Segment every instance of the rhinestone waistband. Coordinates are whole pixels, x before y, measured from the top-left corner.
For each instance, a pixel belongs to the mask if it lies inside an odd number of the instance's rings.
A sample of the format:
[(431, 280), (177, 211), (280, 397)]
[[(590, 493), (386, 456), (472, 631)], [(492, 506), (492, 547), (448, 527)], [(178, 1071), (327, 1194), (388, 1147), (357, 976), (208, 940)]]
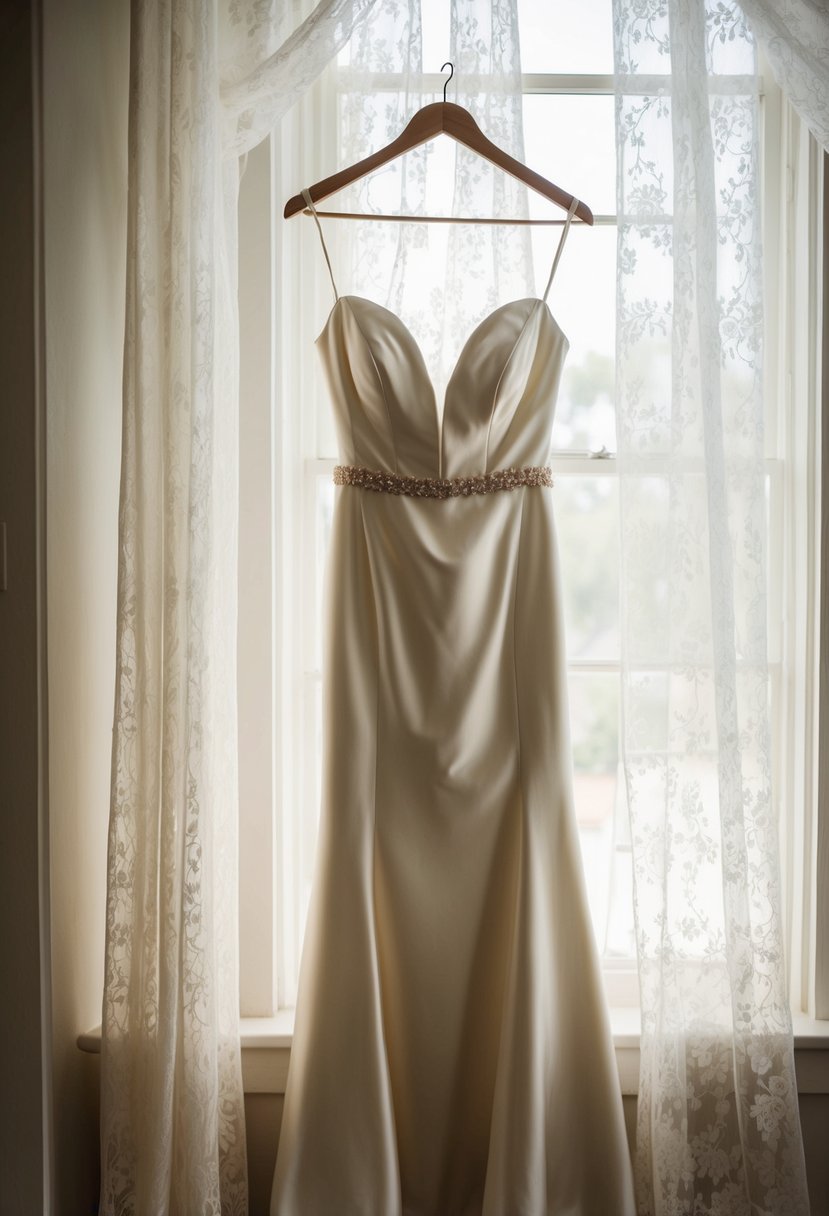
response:
[(487, 473), (449, 478), (422, 478), (366, 468), (361, 466), (338, 465), (334, 467), (333, 480), (336, 485), (350, 485), (370, 490), (400, 495), (441, 499), (513, 489), (522, 486), (554, 486), (551, 466), (511, 467)]

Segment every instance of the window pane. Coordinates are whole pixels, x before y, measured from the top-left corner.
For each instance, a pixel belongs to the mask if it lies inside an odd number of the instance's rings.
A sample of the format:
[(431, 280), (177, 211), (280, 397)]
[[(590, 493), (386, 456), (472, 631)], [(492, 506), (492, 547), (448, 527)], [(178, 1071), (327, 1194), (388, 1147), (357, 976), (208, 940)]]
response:
[(286, 830), (285, 843), (286, 852), (290, 841), (289, 864), (291, 868), (291, 885), (293, 900), (288, 928), (290, 941), (286, 943), (284, 973), (281, 979), (281, 1003), (289, 1007), (295, 1004), (302, 944), (304, 937), (311, 892), (318, 828), (321, 793), (322, 716), (320, 679), (313, 673), (307, 673), (301, 684), (299, 729), (300, 735), (294, 757), (296, 801), (297, 813), (283, 812), (284, 829), (290, 829), (290, 838)]
[[(575, 449), (599, 450), (603, 445), (612, 452), (617, 447), (614, 396), (615, 372), (615, 283), (616, 227), (573, 226), (548, 297), (551, 309), (570, 343), (564, 366), (552, 438), (553, 447), (560, 450)], [(533, 229), (533, 247), (537, 285), (542, 293), (552, 262), (555, 239), (549, 229)]]
[(564, 610), (567, 652), (570, 659), (619, 659), (619, 545), (618, 484), (614, 475), (571, 477), (556, 471), (554, 494)]
[(619, 702), (620, 682), (618, 673), (577, 673), (570, 673), (568, 684), (575, 805), (582, 859), (593, 926), (600, 954), (626, 958), (634, 957), (630, 851), (619, 761)]
[(624, 794), (624, 780), (620, 764), (615, 817), (615, 834), (617, 841), (612, 854), (608, 898), (608, 902), (603, 954), (605, 959), (636, 960), (633, 885), (633, 862), (630, 841), (620, 843), (618, 837), (625, 833), (628, 825), (628, 811)]
[(554, 6), (549, 0), (518, 0), (522, 71), (530, 73), (586, 73), (609, 74), (613, 72), (612, 26), (611, 0), (557, 0)]
[[(440, 73), (441, 65), (450, 58), (450, 23), (451, 7), (442, 0), (421, 0), (422, 40), (423, 70), (428, 73)], [(449, 100), (453, 99), (448, 90)]]
[[(616, 164), (614, 129), (614, 98), (609, 95), (543, 94), (524, 94), (523, 105), (525, 160), (532, 168), (587, 203), (594, 214), (615, 214)], [(558, 209), (534, 191), (529, 191), (530, 213), (535, 219), (559, 214)]]

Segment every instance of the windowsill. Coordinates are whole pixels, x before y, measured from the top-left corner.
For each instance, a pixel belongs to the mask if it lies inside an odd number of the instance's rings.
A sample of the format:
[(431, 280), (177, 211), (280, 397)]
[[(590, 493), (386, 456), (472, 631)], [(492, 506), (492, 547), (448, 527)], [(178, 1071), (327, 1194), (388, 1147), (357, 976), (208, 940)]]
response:
[[(284, 1010), (272, 1018), (242, 1018), (240, 1024), (244, 1086), (246, 1093), (284, 1093), (293, 1031), (294, 1010)], [(817, 1020), (796, 1012), (792, 1014), (795, 1050), (795, 1061), (799, 1093), (829, 1093), (829, 1020)], [(635, 1095), (638, 1090), (640, 1025), (640, 1010), (635, 1007), (610, 1006), (608, 1011), (623, 1095)], [(85, 1052), (99, 1055), (101, 1048), (101, 1027), (77, 1036), (77, 1046)]]

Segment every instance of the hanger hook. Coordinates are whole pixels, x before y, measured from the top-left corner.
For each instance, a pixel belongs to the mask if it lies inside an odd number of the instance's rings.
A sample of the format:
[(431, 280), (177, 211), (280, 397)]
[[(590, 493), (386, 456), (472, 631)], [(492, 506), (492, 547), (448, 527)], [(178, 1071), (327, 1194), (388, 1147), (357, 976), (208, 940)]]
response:
[(447, 61), (441, 66), (441, 71), (443, 71), (448, 67), (450, 70), (450, 74), (444, 84), (444, 104), (446, 101), (446, 90), (454, 74), (454, 66), (451, 61)]

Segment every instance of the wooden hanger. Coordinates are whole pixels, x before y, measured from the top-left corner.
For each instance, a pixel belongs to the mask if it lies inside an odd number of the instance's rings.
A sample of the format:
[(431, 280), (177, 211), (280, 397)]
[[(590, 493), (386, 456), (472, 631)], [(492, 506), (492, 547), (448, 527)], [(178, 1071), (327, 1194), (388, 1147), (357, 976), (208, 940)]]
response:
[[(469, 111), (460, 105), (446, 101), (446, 88), (454, 73), (453, 64), (445, 63), (441, 70), (449, 67), (451, 72), (444, 85), (444, 101), (427, 104), (416, 112), (405, 128), (391, 143), (356, 163), (312, 185), (309, 190), (312, 200), (316, 203), (403, 154), (441, 133), (447, 134), (527, 185), (562, 208), (568, 211), (575, 197), (529, 168), (494, 144), (482, 131)], [(452, 216), (384, 215), (369, 213), (318, 211), (318, 215), (342, 218), (369, 218), (373, 220), (468, 223), (549, 225), (564, 223), (564, 220), (535, 220), (519, 218), (465, 218)], [(299, 212), (310, 213), (302, 194), (296, 194), (286, 202), (283, 214), (286, 219)], [(590, 225), (594, 223), (592, 211), (580, 200), (572, 217)]]

